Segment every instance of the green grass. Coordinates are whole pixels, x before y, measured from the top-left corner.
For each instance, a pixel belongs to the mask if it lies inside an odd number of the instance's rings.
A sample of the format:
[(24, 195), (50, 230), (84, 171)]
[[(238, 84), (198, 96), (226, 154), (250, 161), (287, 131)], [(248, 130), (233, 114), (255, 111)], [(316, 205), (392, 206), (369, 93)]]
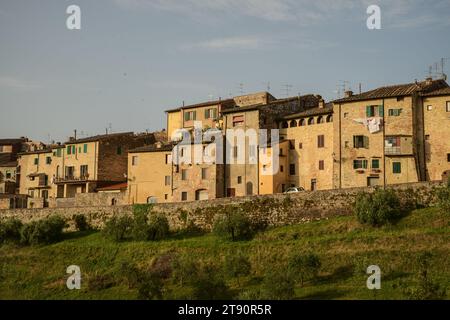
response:
[[(253, 240), (241, 242), (225, 242), (210, 234), (186, 237), (179, 235), (164, 241), (154, 242), (135, 242), (115, 243), (106, 239), (100, 232), (83, 232), (67, 234), (64, 241), (52, 245), (32, 247), (23, 247), (4, 245), (0, 247), (0, 299), (137, 299), (137, 290), (129, 289), (120, 270), (121, 263), (125, 261), (134, 263), (141, 267), (149, 266), (157, 256), (167, 253), (186, 253), (195, 259), (211, 261), (217, 264), (223, 263), (225, 255), (240, 251), (248, 256), (252, 264), (252, 274), (240, 280), (240, 289), (235, 279), (228, 279), (227, 284), (236, 292), (259, 287), (265, 272), (272, 268), (282, 268), (290, 253), (312, 251), (320, 257), (322, 266), (318, 279), (296, 287), (296, 299), (405, 299), (401, 289), (394, 287), (400, 280), (409, 286), (414, 286), (417, 273), (415, 262), (419, 254), (426, 251), (433, 254), (430, 272), (433, 280), (447, 289), (447, 300), (450, 296), (450, 216), (432, 207), (414, 211), (395, 225), (375, 228), (360, 225), (354, 217), (340, 217), (304, 224), (273, 228), (257, 235)], [(370, 291), (366, 287), (367, 274), (355, 272), (355, 266), (373, 264), (380, 266), (382, 273), (381, 290)], [(82, 273), (82, 290), (67, 290), (65, 283), (67, 278), (66, 269), (70, 265), (79, 265)], [(88, 289), (89, 279), (98, 275), (104, 275), (111, 280), (111, 286), (107, 288)], [(173, 287), (181, 292), (185, 289)]]

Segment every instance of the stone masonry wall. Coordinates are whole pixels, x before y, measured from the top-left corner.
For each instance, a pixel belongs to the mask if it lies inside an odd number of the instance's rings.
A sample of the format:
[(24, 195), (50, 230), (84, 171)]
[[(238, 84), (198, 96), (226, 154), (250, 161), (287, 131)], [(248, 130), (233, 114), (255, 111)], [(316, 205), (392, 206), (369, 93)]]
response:
[[(218, 212), (223, 212), (226, 207), (232, 205), (239, 205), (251, 218), (255, 222), (265, 223), (271, 226), (276, 226), (301, 223), (328, 218), (339, 215), (352, 215), (351, 207), (357, 194), (362, 191), (373, 192), (374, 188), (355, 188), (351, 189), (305, 192), (287, 195), (282, 194), (235, 198), (227, 198), (205, 201), (159, 204), (154, 205), (154, 211), (164, 213), (168, 218), (171, 228), (175, 230), (186, 227), (189, 223), (193, 223), (198, 227), (209, 231)], [(115, 215), (132, 214), (132, 206), (109, 206), (104, 207), (53, 208), (35, 209), (0, 210), (0, 219), (15, 217), (25, 222), (44, 218), (56, 214), (71, 220), (74, 214), (85, 214), (92, 226), (101, 228), (106, 220)], [(398, 185), (391, 187), (397, 191), (401, 199), (412, 198), (425, 205), (433, 205), (435, 200), (432, 192), (440, 183), (424, 183)], [(70, 229), (74, 224), (69, 221)]]

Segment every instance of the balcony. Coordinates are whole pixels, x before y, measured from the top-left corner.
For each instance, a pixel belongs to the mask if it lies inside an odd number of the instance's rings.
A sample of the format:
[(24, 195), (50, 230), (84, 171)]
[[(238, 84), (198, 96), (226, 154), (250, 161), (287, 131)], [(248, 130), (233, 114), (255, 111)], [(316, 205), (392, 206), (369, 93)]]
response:
[(399, 147), (385, 147), (385, 154), (388, 155), (400, 155), (402, 154), (401, 147), (397, 146)]
[(89, 174), (85, 174), (87, 175), (74, 176), (76, 175), (69, 175), (62, 177), (56, 177), (55, 179), (55, 183), (57, 184), (68, 183), (87, 182), (89, 181)]

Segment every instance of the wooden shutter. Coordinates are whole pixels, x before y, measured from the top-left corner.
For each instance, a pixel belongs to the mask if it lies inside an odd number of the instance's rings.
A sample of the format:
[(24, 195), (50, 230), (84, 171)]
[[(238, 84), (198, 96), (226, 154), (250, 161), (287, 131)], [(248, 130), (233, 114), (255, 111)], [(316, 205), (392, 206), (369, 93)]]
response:
[(204, 118), (207, 119), (211, 116), (210, 115), (209, 110), (211, 109), (205, 109), (204, 112)]
[(364, 148), (369, 148), (369, 137), (365, 136), (363, 136), (363, 144)]
[(366, 106), (366, 115), (367, 117), (371, 117), (371, 106)]
[(190, 113), (186, 112), (184, 114), (184, 121), (189, 121), (189, 114)]
[(383, 105), (381, 105), (377, 108), (379, 108), (379, 116), (382, 117), (384, 116), (384, 109)]

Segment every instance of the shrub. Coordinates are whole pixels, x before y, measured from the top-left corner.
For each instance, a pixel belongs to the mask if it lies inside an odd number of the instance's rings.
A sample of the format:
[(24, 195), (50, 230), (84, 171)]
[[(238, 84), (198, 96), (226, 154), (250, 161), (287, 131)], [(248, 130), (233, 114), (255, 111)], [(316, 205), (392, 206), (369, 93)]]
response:
[(129, 216), (125, 215), (120, 217), (114, 216), (106, 222), (103, 232), (105, 236), (113, 240), (118, 242), (126, 240), (128, 238), (133, 225), (133, 219)]
[(299, 280), (303, 287), (304, 282), (308, 280), (315, 279), (317, 276), (321, 266), (320, 258), (316, 255), (312, 253), (306, 254), (296, 254), (290, 257), (288, 264), (288, 270), (293, 274), (294, 278)]
[(190, 281), (192, 276), (198, 273), (197, 263), (191, 256), (187, 255), (177, 256), (177, 257), (171, 261), (172, 271), (172, 278), (174, 282), (178, 282), (181, 287), (186, 283)]
[(120, 267), (120, 271), (125, 278), (130, 289), (137, 288), (138, 292), (138, 298), (145, 300), (161, 299), (163, 290), (163, 280), (161, 274), (158, 270), (154, 270), (154, 266), (150, 271), (146, 270), (142, 270), (138, 268), (134, 265), (127, 262), (123, 262)]
[(249, 275), (251, 271), (251, 264), (247, 257), (241, 254), (236, 254), (238, 255), (230, 255), (226, 256), (224, 266), (225, 272), (228, 276), (233, 278), (237, 278), (238, 284), (239, 285), (240, 285), (239, 280), (240, 277)]
[(438, 205), (444, 212), (450, 214), (450, 177), (449, 179), (446, 186), (437, 189), (436, 193), (437, 197)]
[(81, 214), (78, 214), (73, 216), (73, 220), (75, 224), (76, 229), (79, 231), (86, 231), (91, 229), (89, 223), (88, 223), (85, 215)]
[(426, 252), (421, 254), (418, 258), (416, 263), (418, 270), (418, 274), (416, 278), (417, 285), (415, 286), (406, 285), (405, 283), (401, 283), (401, 287), (403, 288), (403, 292), (408, 299), (415, 300), (441, 300), (445, 298), (446, 294), (446, 290), (432, 280), (429, 275), (430, 261), (432, 257), (431, 253)]
[(139, 284), (141, 276), (141, 272), (135, 265), (131, 264), (128, 262), (123, 262), (120, 266), (120, 272), (121, 274), (125, 279), (130, 289), (135, 288), (137, 288)]
[(56, 242), (61, 240), (66, 223), (64, 219), (58, 216), (52, 216), (43, 220), (34, 221), (24, 225), (21, 230), (21, 242), (25, 244), (35, 245), (40, 244), (48, 244)]
[(193, 298), (196, 300), (228, 300), (232, 298), (232, 296), (227, 285), (221, 275), (220, 271), (215, 267), (211, 265), (205, 265), (197, 274), (193, 275), (192, 283), (193, 289)]
[(109, 275), (105, 274), (99, 274), (95, 273), (97, 274), (91, 275), (88, 279), (88, 289), (91, 291), (98, 291), (107, 289), (111, 287), (115, 284), (113, 277)]
[(2, 221), (0, 221), (0, 243), (6, 243), (10, 242), (15, 243), (19, 243), (21, 238), (20, 233), (22, 226), (23, 228), (23, 224), (20, 220), (13, 218)]
[(154, 241), (163, 239), (167, 237), (169, 233), (169, 224), (167, 219), (165, 215), (161, 214), (152, 214), (149, 219), (148, 226), (149, 224), (148, 236), (149, 234), (148, 239)]
[(285, 270), (273, 270), (265, 274), (262, 284), (261, 291), (261, 298), (271, 300), (284, 300), (293, 299), (295, 295), (294, 287), (295, 285), (295, 281), (293, 275), (289, 272), (285, 272)]
[(368, 224), (372, 226), (380, 226), (388, 223), (392, 223), (401, 217), (402, 213), (399, 199), (393, 190), (387, 190), (377, 189), (373, 194), (361, 193), (358, 195), (354, 206), (354, 211), (356, 214), (358, 221), (363, 224)]
[(232, 206), (227, 210), (228, 212), (223, 216), (218, 217), (215, 222), (213, 228), (213, 233), (220, 237), (224, 239), (233, 241), (244, 240), (248, 240), (252, 238), (254, 234), (254, 230), (250, 221), (243, 213), (241, 213), (238, 207)]

